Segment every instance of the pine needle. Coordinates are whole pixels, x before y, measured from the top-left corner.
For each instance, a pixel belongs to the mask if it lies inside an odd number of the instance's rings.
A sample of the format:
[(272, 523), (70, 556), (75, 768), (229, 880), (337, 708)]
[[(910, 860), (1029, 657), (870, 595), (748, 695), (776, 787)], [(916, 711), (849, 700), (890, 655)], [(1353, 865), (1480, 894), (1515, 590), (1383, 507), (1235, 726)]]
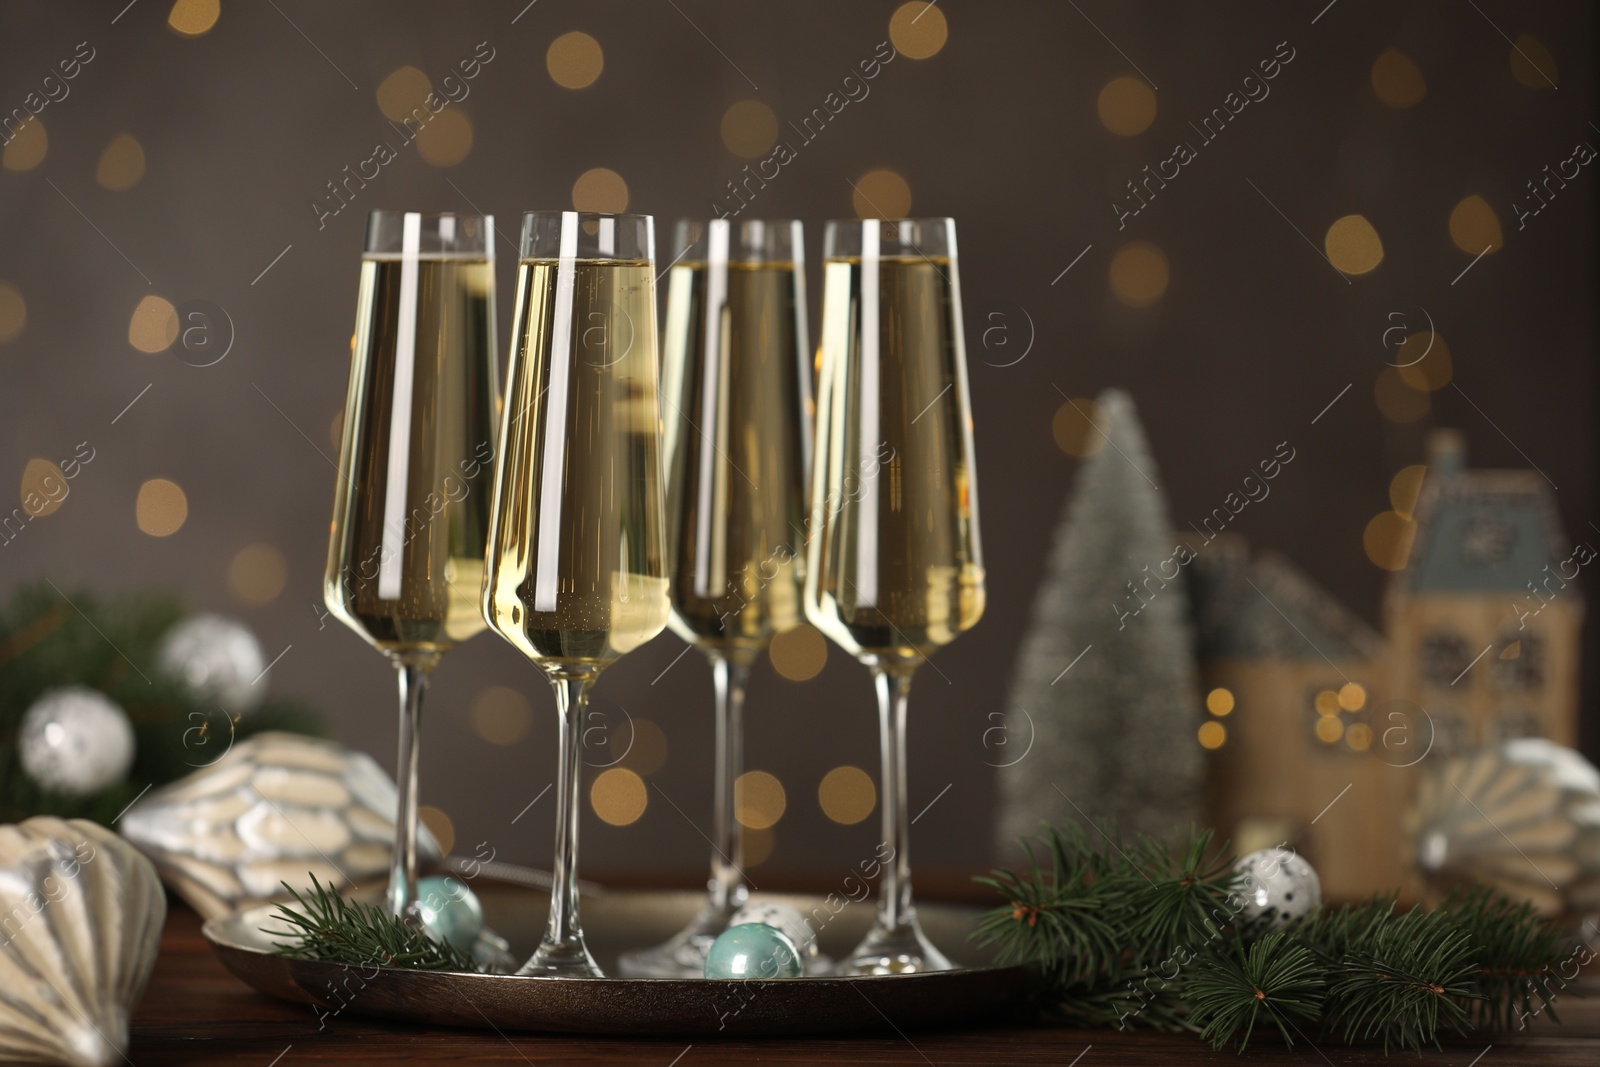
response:
[(475, 971), (473, 964), (447, 943), (433, 941), (421, 928), (393, 916), (375, 905), (346, 900), (330, 886), (322, 885), (313, 874), (308, 898), (284, 882), (284, 887), (292, 896), (296, 906), (280, 902), (273, 917), (295, 928), (290, 932), (262, 930), (288, 939), (274, 942), (278, 956), (364, 967), (380, 966), (437, 971)]

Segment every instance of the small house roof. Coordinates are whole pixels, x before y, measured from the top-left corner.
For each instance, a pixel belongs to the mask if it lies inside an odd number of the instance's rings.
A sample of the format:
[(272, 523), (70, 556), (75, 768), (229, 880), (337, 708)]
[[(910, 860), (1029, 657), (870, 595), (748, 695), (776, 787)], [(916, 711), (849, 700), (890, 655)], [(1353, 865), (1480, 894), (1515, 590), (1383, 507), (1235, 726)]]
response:
[(1409, 561), (1398, 577), (1396, 592), (1526, 594), (1529, 582), (1540, 582), (1573, 552), (1566, 540), (1552, 490), (1543, 475), (1534, 470), (1448, 470), (1444, 474), (1428, 476), (1415, 508), (1416, 529)]

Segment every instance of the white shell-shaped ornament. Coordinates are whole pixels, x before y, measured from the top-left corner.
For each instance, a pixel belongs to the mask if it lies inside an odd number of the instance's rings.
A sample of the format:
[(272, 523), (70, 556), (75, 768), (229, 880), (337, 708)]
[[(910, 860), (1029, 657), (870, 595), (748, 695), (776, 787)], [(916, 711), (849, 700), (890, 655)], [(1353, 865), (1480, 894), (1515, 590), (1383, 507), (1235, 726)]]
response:
[[(288, 899), (281, 883), (309, 891), (312, 876), (336, 889), (381, 892), (388, 879), (396, 804), (395, 785), (371, 757), (327, 741), (288, 733), (266, 732), (240, 742), (212, 764), (150, 793), (119, 820), (123, 835), (154, 861), (163, 881), (207, 919), (273, 900)], [(439, 848), (424, 826), (418, 825), (418, 849), (425, 861), (439, 859)]]
[(1442, 896), (1453, 887), (1479, 882), (1490, 884), (1515, 898), (1528, 900), (1544, 914), (1578, 913), (1600, 907), (1600, 772), (1578, 752), (1542, 738), (1522, 738), (1480, 748), (1449, 760), (1421, 779), (1408, 821), (1414, 858), (1432, 896)]
[(88, 821), (40, 817), (0, 827), (0, 1062), (44, 1063), (69, 1067), (107, 1067), (125, 1062), (128, 1017), (142, 994), (155, 961), (166, 910), (165, 895), (151, 862), (110, 831)]

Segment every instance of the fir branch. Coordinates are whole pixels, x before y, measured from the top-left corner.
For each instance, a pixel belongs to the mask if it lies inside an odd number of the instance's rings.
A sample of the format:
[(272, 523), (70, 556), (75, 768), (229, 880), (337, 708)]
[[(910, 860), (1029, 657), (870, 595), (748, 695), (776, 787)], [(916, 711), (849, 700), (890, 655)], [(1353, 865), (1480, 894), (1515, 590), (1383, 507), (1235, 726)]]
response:
[(1560, 1023), (1554, 1007), (1555, 998), (1576, 976), (1583, 962), (1578, 959), (1578, 951), (1557, 924), (1541, 918), (1530, 903), (1514, 901), (1490, 887), (1481, 886), (1452, 893), (1438, 909), (1467, 931), (1476, 972), (1474, 984), (1479, 997), (1468, 1007), (1475, 1027), (1508, 1030), (1525, 1027), (1528, 1020), (1548, 1011), (1551, 1020)]
[(1218, 1049), (1236, 1040), (1241, 1051), (1246, 1047), (1257, 1023), (1264, 1020), (1272, 1023), (1288, 1047), (1294, 1044), (1293, 1034), (1316, 1023), (1321, 1010), (1325, 985), (1317, 970), (1316, 954), (1281, 931), (1264, 935), (1246, 948), (1237, 940), (1203, 958), (1185, 990), (1193, 1023), (1201, 1028), (1201, 1037)]
[(1415, 909), (1379, 922), (1359, 944), (1347, 950), (1330, 985), (1325, 1022), (1330, 1029), (1341, 1031), (1347, 1043), (1380, 1038), (1386, 1052), (1391, 1045), (1414, 1050), (1437, 1041), (1437, 1032), (1446, 1027), (1461, 1034), (1467, 1032), (1470, 1018), (1464, 1004), (1479, 997), (1472, 982), (1475, 971), (1468, 933), (1441, 912), (1423, 913)]
[(364, 967), (373, 965), (433, 971), (474, 971), (473, 964), (447, 943), (434, 941), (421, 929), (373, 905), (346, 900), (330, 886), (322, 885), (313, 874), (309, 899), (286, 883), (282, 883), (298, 907), (279, 902), (273, 917), (295, 928), (291, 931), (262, 930), (275, 936), (284, 936), (288, 940), (276, 941), (274, 955)]

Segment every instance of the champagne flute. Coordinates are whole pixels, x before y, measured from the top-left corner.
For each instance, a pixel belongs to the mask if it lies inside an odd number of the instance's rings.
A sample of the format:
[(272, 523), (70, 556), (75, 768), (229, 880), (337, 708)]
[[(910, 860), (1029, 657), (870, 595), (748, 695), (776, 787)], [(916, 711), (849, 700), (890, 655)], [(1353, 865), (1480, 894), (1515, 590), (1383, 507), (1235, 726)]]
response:
[(706, 902), (689, 925), (660, 946), (627, 954), (622, 960), (623, 973), (638, 977), (701, 977), (709, 947), (748, 898), (732, 791), (742, 768), (742, 710), (750, 667), (776, 634), (801, 622), (803, 515), (809, 436), (810, 369), (806, 341), (802, 225), (797, 221), (683, 221), (677, 226), (676, 255), (670, 271), (662, 357), (672, 614), (669, 624), (677, 634), (703, 651), (712, 664), (715, 688), (715, 776), (711, 871)]
[(882, 974), (947, 969), (953, 966), (921, 931), (913, 906), (907, 849), (906, 710), (912, 673), (931, 653), (977, 623), (984, 609), (985, 594), (954, 223), (949, 219), (831, 222), (825, 234), (823, 311), (811, 517), (804, 605), (809, 621), (871, 669), (879, 702), (882, 769), (882, 832), (890, 857), (882, 870), (875, 927), (837, 969), (843, 974)]
[(478, 605), (493, 481), (498, 390), (495, 354), (495, 298), (492, 217), (381, 211), (371, 213), (362, 261), (356, 330), (344, 418), (339, 474), (324, 582), (324, 599), (332, 613), (391, 659), (398, 673), (400, 706), (395, 840), (386, 904), (394, 915), (416, 917), (419, 730), (422, 698), (440, 655), (485, 628)]
[(505, 454), (496, 475), (481, 606), (490, 626), (534, 662), (553, 684), (560, 721), (554, 873), (546, 934), (519, 974), (602, 977), (581, 933), (577, 884), (581, 729), (589, 690), (603, 668), (664, 630), (669, 610), (659, 447), (653, 221), (649, 216), (564, 212), (530, 212), (524, 216), (507, 399), (500, 432)]

